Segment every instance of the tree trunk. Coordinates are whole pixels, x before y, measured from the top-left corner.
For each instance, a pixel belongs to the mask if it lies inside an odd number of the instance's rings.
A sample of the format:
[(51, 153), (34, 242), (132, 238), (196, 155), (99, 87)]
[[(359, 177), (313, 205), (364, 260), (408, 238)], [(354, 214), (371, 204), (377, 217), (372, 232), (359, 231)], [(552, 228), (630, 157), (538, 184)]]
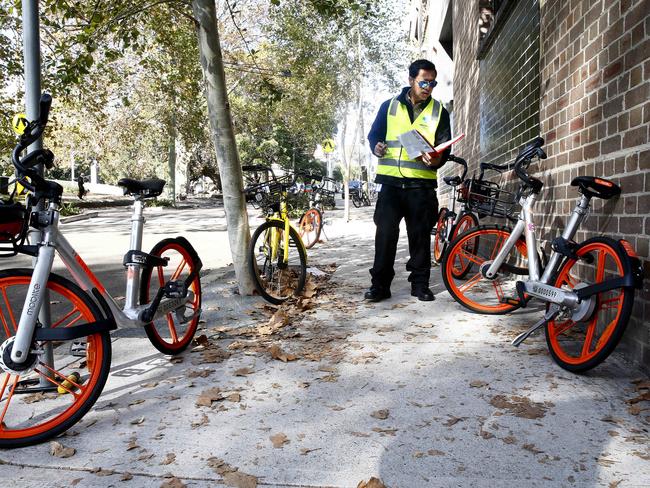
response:
[(168, 160), (168, 188), (167, 190), (169, 197), (174, 205), (176, 201), (175, 187), (176, 173), (176, 159), (177, 155), (176, 150), (176, 140), (177, 136), (176, 125), (176, 120), (175, 99), (172, 97), (172, 112), (170, 124), (168, 130), (169, 141)]
[(243, 180), (228, 101), (223, 63), (217, 24), (214, 0), (192, 0), (193, 15), (197, 21), (197, 33), (201, 61), (206, 87), (206, 95), (211, 128), (221, 180), (230, 247), (240, 294), (249, 296), (255, 288), (247, 267), (247, 251), (250, 239), (250, 235), (246, 205), (243, 189)]
[(347, 223), (350, 219), (350, 195), (349, 191), (350, 171), (350, 164), (348, 154), (347, 156), (345, 146), (346, 138), (348, 111), (348, 105), (346, 104), (343, 120), (343, 124), (340, 139), (340, 153), (343, 165), (343, 177), (344, 199), (344, 219)]

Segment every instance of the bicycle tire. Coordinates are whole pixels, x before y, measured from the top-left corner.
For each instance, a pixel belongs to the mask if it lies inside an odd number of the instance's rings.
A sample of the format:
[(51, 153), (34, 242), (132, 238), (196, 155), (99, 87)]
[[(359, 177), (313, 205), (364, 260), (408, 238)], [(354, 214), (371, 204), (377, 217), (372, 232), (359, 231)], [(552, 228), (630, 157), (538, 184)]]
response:
[[(198, 273), (188, 288), (193, 293), (193, 299), (184, 305), (183, 310), (179, 310), (180, 316), (174, 310), (148, 323), (144, 328), (148, 338), (154, 347), (164, 354), (171, 355), (179, 354), (189, 346), (195, 334), (198, 325), (202, 299), (200, 277)], [(157, 243), (150, 252), (151, 256), (169, 258), (167, 266), (153, 266), (143, 268), (140, 286), (140, 304), (149, 303), (160, 287), (169, 281), (182, 280), (188, 277), (191, 272), (199, 268), (199, 260), (196, 252), (188, 242), (180, 238), (168, 238)], [(191, 318), (186, 322), (182, 321), (188, 311)]]
[(432, 255), (435, 262), (437, 263), (441, 263), (447, 245), (446, 236), (447, 223), (446, 221), (449, 210), (447, 207), (442, 207), (439, 211), (438, 218), (436, 224), (436, 230), (433, 242), (433, 251)]
[(302, 239), (306, 249), (311, 249), (319, 240), (323, 224), (323, 220), (321, 211), (314, 207), (312, 207), (305, 212), (301, 217), (299, 223), (299, 231), (301, 239)]
[(356, 195), (355, 194), (352, 198), (352, 202), (355, 208), (359, 208), (362, 206), (362, 202), (361, 198)]
[[(634, 292), (632, 288), (622, 287), (596, 295), (595, 309), (585, 322), (573, 322), (570, 318), (564, 321), (552, 320), (545, 327), (547, 345), (554, 361), (564, 369), (576, 373), (581, 373), (591, 369), (604, 361), (614, 350), (620, 341), (627, 326), (633, 308)], [(624, 263), (627, 258), (625, 251), (619, 242), (607, 237), (595, 237), (580, 244), (575, 253), (580, 258), (590, 255), (596, 259), (595, 264), (586, 264), (583, 260), (567, 259), (560, 268), (554, 281), (554, 286), (572, 289), (581, 284), (593, 284), (612, 278), (623, 277), (625, 268)], [(579, 271), (583, 281), (576, 283), (576, 275)]]
[[(451, 231), (451, 241), (452, 241), (461, 234), (469, 230), (478, 226), (479, 224), (477, 217), (472, 212), (463, 212), (458, 222)], [(454, 277), (460, 279), (464, 278), (470, 271), (471, 267), (468, 262), (466, 266), (454, 270)], [(477, 249), (479, 245), (479, 236), (473, 242), (469, 244), (469, 249)], [(442, 258), (444, 260), (444, 254)]]
[[(102, 392), (109, 373), (111, 361), (111, 344), (108, 330), (85, 336), (85, 344), (81, 339), (49, 341), (40, 341), (36, 347), (42, 349), (46, 343), (52, 348), (53, 362), (51, 367), (43, 363), (38, 356), (34, 355), (33, 372), (29, 369), (23, 374), (12, 374), (0, 368), (0, 448), (17, 448), (40, 443), (63, 433), (79, 421), (92, 407)], [(51, 326), (60, 328), (103, 320), (103, 316), (97, 304), (77, 284), (51, 272), (46, 286), (49, 291)], [(32, 269), (17, 268), (0, 271), (0, 342), (3, 343), (14, 334), (32, 275)], [(40, 378), (46, 378), (54, 387), (61, 388), (62, 393), (41, 393), (28, 389)], [(72, 373), (77, 373), (81, 379), (72, 379)], [(73, 345), (77, 356), (73, 355)]]
[[(306, 251), (298, 233), (293, 227), (289, 227), (289, 263), (282, 263), (285, 225), (283, 221), (271, 220), (265, 222), (255, 230), (250, 242), (249, 251), (249, 269), (258, 292), (263, 298), (273, 304), (281, 304), (293, 295), (299, 295), (304, 288), (306, 278), (307, 260)], [(276, 250), (277, 256), (273, 256), (273, 240), (279, 244)], [(294, 255), (291, 250), (295, 250)]]
[[(526, 244), (523, 238), (519, 239), (495, 279), (489, 280), (482, 276), (479, 266), (489, 258), (494, 258), (511, 232), (509, 228), (497, 225), (481, 225), (457, 236), (449, 245), (441, 266), (444, 284), (452, 297), (459, 303), (473, 312), (487, 314), (506, 314), (520, 307), (503, 301), (502, 298), (511, 298), (516, 296), (515, 287), (516, 277), (527, 273), (527, 251)], [(496, 296), (487, 296), (484, 287), (493, 288)], [(467, 261), (471, 262), (463, 274), (458, 270), (464, 267)], [(519, 254), (513, 257), (513, 252), (515, 248)], [(468, 246), (474, 246), (469, 248), (472, 252), (467, 252)]]

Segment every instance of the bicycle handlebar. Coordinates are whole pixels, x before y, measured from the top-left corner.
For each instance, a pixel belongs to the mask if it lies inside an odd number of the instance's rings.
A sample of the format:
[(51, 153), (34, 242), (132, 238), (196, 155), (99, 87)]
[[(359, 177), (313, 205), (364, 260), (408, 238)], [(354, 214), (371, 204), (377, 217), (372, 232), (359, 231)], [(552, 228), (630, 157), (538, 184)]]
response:
[(539, 191), (543, 185), (539, 179), (532, 177), (528, 174), (527, 169), (531, 162), (532, 158), (537, 157), (540, 159), (546, 159), (547, 155), (541, 147), (544, 143), (544, 138), (538, 137), (522, 148), (514, 163), (514, 170), (518, 177), (528, 186), (532, 187), (534, 190)]
[(465, 179), (466, 174), (468, 170), (467, 162), (464, 159), (451, 154), (447, 157), (447, 161), (452, 161), (457, 163), (463, 166), (463, 172), (461, 176), (461, 181), (464, 181)]

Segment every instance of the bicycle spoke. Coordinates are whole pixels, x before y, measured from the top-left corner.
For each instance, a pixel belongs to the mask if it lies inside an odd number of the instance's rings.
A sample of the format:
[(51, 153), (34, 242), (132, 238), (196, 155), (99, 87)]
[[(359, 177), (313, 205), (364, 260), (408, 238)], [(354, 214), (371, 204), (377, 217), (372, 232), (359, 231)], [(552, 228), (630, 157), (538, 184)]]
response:
[(589, 323), (587, 327), (587, 331), (585, 339), (583, 345), (581, 353), (581, 357), (585, 357), (589, 354), (590, 350), (590, 346), (593, 340), (594, 334), (595, 332), (598, 315), (596, 314)]
[[(5, 401), (7, 401), (0, 416), (0, 428), (5, 425), (4, 420), (9, 406), (14, 395), (15, 389), (18, 383), (19, 375), (15, 375), (15, 380), (13, 383)], [(8, 379), (10, 375), (8, 375), (7, 378)], [(6, 388), (6, 381), (5, 386)], [(4, 386), (3, 389), (4, 391)]]
[(1, 388), (0, 389), (0, 402), (1, 402), (4, 395), (5, 390), (8, 383), (9, 379), (11, 375), (8, 373), (3, 373), (4, 375), (4, 381)]
[(502, 288), (501, 283), (497, 280), (493, 280), (492, 283), (494, 289), (498, 299), (499, 299), (500, 302), (501, 300), (505, 295)]
[(619, 306), (621, 301), (622, 301), (623, 297), (622, 293), (617, 296), (606, 300), (603, 300), (599, 305), (597, 309), (597, 310), (601, 310), (618, 309)]
[(457, 256), (461, 256), (464, 257), (470, 261), (480, 265), (486, 260), (482, 258), (471, 253), (466, 251), (465, 249), (461, 249)]
[(51, 326), (51, 328), (55, 328), (57, 327), (66, 320), (70, 317), (76, 312), (78, 314), (76, 318), (63, 327), (64, 328), (70, 327), (71, 326), (83, 318), (80, 311), (75, 306), (68, 314), (64, 315), (61, 319)]
[(555, 332), (558, 336), (562, 334), (576, 325), (576, 321), (568, 320), (562, 324), (555, 323)]
[(459, 290), (464, 293), (464, 292), (468, 291), (481, 280), (482, 276), (483, 275), (479, 272), (465, 283), (459, 287)]
[(183, 258), (181, 262), (179, 264), (177, 268), (170, 279), (173, 281), (174, 280), (178, 279), (178, 278), (181, 274), (187, 264), (187, 260)]
[(172, 315), (172, 313), (171, 312), (166, 314), (166, 316), (168, 327), (171, 337), (172, 342), (178, 342), (178, 337), (176, 329)]
[[(10, 304), (7, 296), (7, 292), (6, 287), (3, 287), (2, 290), (3, 297), (5, 304), (7, 310), (9, 314), (10, 322), (13, 328), (13, 333), (15, 334), (17, 327), (16, 321), (13, 312), (13, 310)], [(7, 337), (10, 337), (12, 334), (8, 330), (7, 326), (5, 323), (6, 319), (3, 312), (1, 313), (3, 325), (5, 328), (5, 332), (7, 333)]]
[(44, 362), (39, 361), (39, 365), (50, 372), (56, 377), (63, 378), (63, 381), (58, 382), (53, 378), (44, 372), (37, 369), (33, 370), (42, 377), (58, 387), (60, 387), (75, 397), (76, 400), (78, 398), (82, 395), (80, 395), (70, 388), (63, 385), (64, 381), (68, 381), (82, 393), (83, 393), (84, 389), (81, 384), (75, 382), (62, 373), (48, 366)]

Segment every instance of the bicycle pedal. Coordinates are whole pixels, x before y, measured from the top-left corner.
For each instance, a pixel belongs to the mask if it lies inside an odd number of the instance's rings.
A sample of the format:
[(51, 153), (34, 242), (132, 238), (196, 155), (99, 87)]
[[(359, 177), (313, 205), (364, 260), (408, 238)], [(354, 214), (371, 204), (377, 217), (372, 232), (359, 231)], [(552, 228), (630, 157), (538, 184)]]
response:
[(175, 310), (176, 318), (179, 324), (184, 324), (189, 322), (193, 320), (201, 314), (202, 310), (200, 308), (193, 313), (187, 316), (185, 314), (186, 308), (179, 309)]
[(75, 357), (86, 357), (86, 345), (87, 345), (86, 341), (80, 340), (74, 340), (70, 345), (70, 354)]
[(506, 304), (514, 306), (520, 306), (521, 302), (519, 298), (513, 297), (501, 297), (499, 301), (500, 301), (500, 303)]

